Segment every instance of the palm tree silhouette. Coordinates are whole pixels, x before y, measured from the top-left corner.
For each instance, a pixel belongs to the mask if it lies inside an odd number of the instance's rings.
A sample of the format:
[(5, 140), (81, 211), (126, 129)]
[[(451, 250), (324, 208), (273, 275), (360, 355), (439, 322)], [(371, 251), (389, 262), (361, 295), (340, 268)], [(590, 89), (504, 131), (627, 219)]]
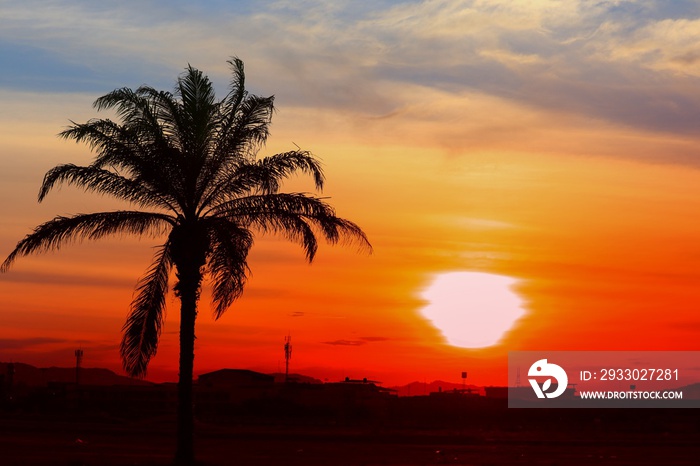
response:
[(124, 210), (57, 217), (41, 225), (19, 242), (0, 267), (4, 273), (19, 256), (55, 249), (68, 242), (125, 233), (167, 238), (155, 255), (153, 263), (137, 284), (137, 291), (124, 326), (120, 350), (124, 368), (130, 376), (144, 377), (150, 359), (155, 355), (165, 315), (164, 310), (170, 272), (174, 268), (177, 281), (173, 289), (181, 304), (176, 464), (194, 463), (192, 386), (196, 314), (203, 276), (208, 274), (212, 283), (212, 306), (215, 319), (221, 316), (243, 291), (248, 272), (247, 255), (253, 243), (253, 231), (278, 233), (302, 245), (309, 263), (315, 258), (318, 234), (332, 243), (348, 240), (371, 252), (371, 247), (364, 232), (355, 223), (338, 217), (332, 207), (323, 199), (307, 193), (280, 193), (280, 182), (297, 171), (313, 177), (317, 191), (323, 189), (324, 177), (320, 163), (311, 153), (298, 149), (258, 159), (255, 155), (268, 138), (274, 98), (251, 95), (245, 89), (244, 64), (239, 58), (229, 60), (233, 76), (228, 94), (217, 102), (211, 81), (202, 72), (190, 66), (178, 77), (174, 93), (159, 91), (147, 86), (117, 89), (95, 100), (96, 110), (115, 109), (120, 124), (109, 119), (93, 119), (83, 124), (74, 123), (59, 136), (88, 144), (97, 154), (89, 166), (59, 165), (46, 173), (38, 196), (40, 203), (57, 184), (65, 183), (127, 201), (138, 210)]

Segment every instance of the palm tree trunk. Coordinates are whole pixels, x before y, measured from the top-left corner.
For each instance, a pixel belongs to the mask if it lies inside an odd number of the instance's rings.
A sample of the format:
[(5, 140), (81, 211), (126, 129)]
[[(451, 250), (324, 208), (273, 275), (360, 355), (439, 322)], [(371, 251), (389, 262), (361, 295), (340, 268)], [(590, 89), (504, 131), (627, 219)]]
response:
[(177, 441), (176, 464), (180, 466), (189, 466), (194, 464), (194, 447), (193, 442), (194, 422), (193, 399), (193, 380), (194, 344), (194, 330), (196, 307), (196, 301), (182, 295), (181, 300), (180, 349), (177, 420)]
[(189, 264), (183, 264), (177, 268), (177, 274), (179, 281), (177, 288), (181, 303), (180, 330), (180, 350), (177, 417), (177, 449), (174, 463), (179, 466), (194, 466), (194, 424), (193, 393), (193, 368), (194, 358), (195, 324), (200, 285), (202, 277), (199, 265), (188, 260)]

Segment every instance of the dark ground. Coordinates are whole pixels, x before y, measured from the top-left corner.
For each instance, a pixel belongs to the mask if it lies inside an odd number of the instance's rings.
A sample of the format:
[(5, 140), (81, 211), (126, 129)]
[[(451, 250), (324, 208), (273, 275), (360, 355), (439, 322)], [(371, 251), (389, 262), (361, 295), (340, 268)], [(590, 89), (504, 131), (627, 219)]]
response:
[[(288, 465), (292, 466), (447, 465), (544, 465), (549, 466), (606, 465), (700, 465), (700, 414), (692, 410), (680, 410), (676, 413), (648, 413), (655, 410), (627, 410), (633, 413), (608, 410), (601, 416), (569, 410), (553, 410), (543, 418), (532, 410), (516, 410), (506, 422), (469, 422), (466, 428), (439, 428), (356, 426), (265, 425), (250, 423), (198, 423), (196, 445), (198, 458), (203, 465), (238, 465), (249, 466)], [(57, 416), (27, 417), (7, 414), (0, 416), (0, 466), (31, 466), (46, 465), (69, 466), (125, 466), (130, 465), (157, 466), (170, 464), (174, 450), (174, 421), (165, 417), (127, 421), (112, 418), (68, 419)], [(649, 416), (653, 416), (654, 422), (648, 423)]]

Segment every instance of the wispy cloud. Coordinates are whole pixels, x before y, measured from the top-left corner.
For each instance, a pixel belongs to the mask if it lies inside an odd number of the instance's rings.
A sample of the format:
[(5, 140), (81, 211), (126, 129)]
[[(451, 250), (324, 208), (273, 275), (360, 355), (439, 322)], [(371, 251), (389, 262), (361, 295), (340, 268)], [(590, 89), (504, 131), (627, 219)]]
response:
[(7, 274), (0, 275), (0, 281), (23, 283), (84, 286), (97, 287), (108, 287), (129, 288), (134, 286), (134, 279), (129, 279), (123, 276), (87, 275), (82, 275), (63, 273), (55, 273), (29, 272), (20, 270)]
[[(252, 91), (264, 94), (276, 94), (284, 106), (321, 112), (329, 108), (361, 125), (361, 119), (391, 116), (391, 124), (410, 137), (413, 122), (432, 123), (444, 128), (436, 139), (454, 139), (457, 146), (470, 143), (458, 121), (486, 121), (502, 111), (501, 103), (542, 114), (574, 116), (642, 130), (692, 135), (700, 124), (700, 4), (693, 1), (568, 1), (444, 0), (331, 3), (314, 0), (299, 2), (200, 2), (195, 5), (158, 1), (147, 3), (137, 10), (121, 2), (45, 2), (30, 1), (3, 6), (4, 25), (0, 35), (0, 53), (6, 65), (0, 88), (18, 88), (36, 91), (80, 91), (92, 93), (144, 83), (167, 88), (187, 62), (206, 70), (222, 88), (229, 78), (224, 59), (238, 53), (248, 66)], [(486, 125), (501, 136), (532, 124), (523, 109), (507, 128), (503, 123), (481, 124), (479, 135)], [(487, 101), (493, 110), (477, 109), (469, 102), (476, 96)]]
[(389, 338), (377, 336), (369, 336), (365, 337), (360, 337), (359, 339), (353, 340), (341, 339), (332, 341), (322, 342), (325, 344), (335, 346), (361, 346), (373, 342), (378, 342), (385, 341), (389, 340)]
[(366, 344), (366, 342), (365, 341), (357, 340), (350, 340), (340, 339), (338, 340), (323, 342), (325, 344), (335, 346), (360, 346)]
[(33, 337), (29, 338), (11, 339), (4, 338), (0, 339), (0, 350), (19, 350), (37, 346), (61, 343), (66, 343), (68, 340), (54, 338), (42, 337)]

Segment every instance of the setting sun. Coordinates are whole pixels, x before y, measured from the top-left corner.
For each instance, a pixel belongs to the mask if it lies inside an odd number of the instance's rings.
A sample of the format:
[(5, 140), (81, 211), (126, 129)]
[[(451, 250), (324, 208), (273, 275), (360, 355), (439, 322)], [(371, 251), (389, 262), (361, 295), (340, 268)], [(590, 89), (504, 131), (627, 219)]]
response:
[(514, 278), (479, 272), (449, 272), (437, 275), (430, 285), (420, 295), (430, 303), (421, 310), (421, 314), (439, 329), (449, 344), (453, 346), (468, 348), (481, 348), (495, 345), (525, 312), (522, 306), (522, 299), (511, 289), (517, 282)]

